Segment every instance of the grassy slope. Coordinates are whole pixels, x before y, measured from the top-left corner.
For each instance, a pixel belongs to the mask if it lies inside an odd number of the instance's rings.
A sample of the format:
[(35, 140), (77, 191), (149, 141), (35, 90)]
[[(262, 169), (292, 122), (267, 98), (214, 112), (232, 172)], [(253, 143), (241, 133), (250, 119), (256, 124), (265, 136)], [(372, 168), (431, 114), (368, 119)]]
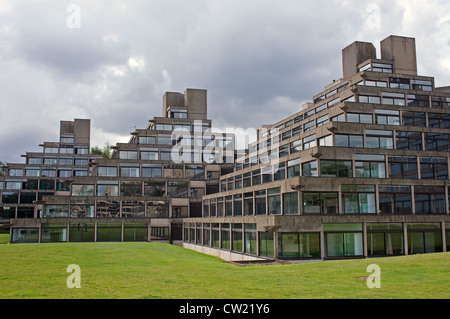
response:
[[(266, 266), (254, 266), (240, 267), (226, 263), (216, 258), (166, 244), (150, 243), (65, 243), (63, 244), (37, 244), (0, 245), (0, 298), (186, 298), (190, 299), (203, 298), (255, 298), (260, 299), (297, 298), (450, 298), (450, 288), (449, 269), (450, 253), (445, 253), (370, 259), (332, 261), (312, 263)], [(375, 263), (381, 267), (381, 289), (369, 289), (364, 278), (370, 275), (366, 270), (367, 266)], [(78, 264), (81, 268), (81, 289), (67, 289), (66, 280), (69, 275), (66, 271), (69, 264)]]

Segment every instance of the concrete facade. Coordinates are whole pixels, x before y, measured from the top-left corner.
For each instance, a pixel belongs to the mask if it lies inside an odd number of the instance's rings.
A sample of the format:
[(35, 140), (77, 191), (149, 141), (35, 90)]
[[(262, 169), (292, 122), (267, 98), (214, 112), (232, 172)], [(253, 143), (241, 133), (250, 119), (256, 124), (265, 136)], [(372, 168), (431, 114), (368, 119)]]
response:
[(343, 78), (330, 84), (298, 112), (272, 125), (261, 127), (257, 141), (249, 145), (248, 154), (236, 160), (236, 171), (222, 177), (220, 193), (203, 196), (203, 218), (184, 219), (184, 241), (186, 247), (203, 246), (256, 258), (314, 260), (401, 255), (449, 250), (449, 161), (450, 95), (446, 88), (436, 88), (432, 77), (417, 75), (415, 39), (391, 36), (381, 41), (381, 58), (377, 58), (375, 48), (371, 43), (355, 42), (342, 50)]
[(112, 147), (111, 159), (90, 153), (90, 120), (61, 121), (59, 142), (43, 142), (43, 152), (25, 154), (26, 163), (7, 163), (7, 176), (0, 176), (0, 228), (9, 232), (12, 243), (31, 242), (114, 241), (165, 241), (231, 261), (264, 261), (277, 259), (316, 260), (386, 256), (448, 251), (450, 240), (449, 168), (450, 154), (450, 87), (435, 87), (433, 77), (418, 75), (414, 38), (391, 36), (381, 41), (379, 59), (374, 44), (357, 41), (342, 50), (342, 78), (334, 81), (288, 117), (272, 124), (259, 126), (257, 139), (244, 150), (235, 151), (234, 136), (209, 132), (213, 122), (207, 118), (207, 90), (187, 89), (183, 92), (165, 92), (162, 101), (162, 117), (152, 117), (147, 127), (133, 131), (128, 143), (118, 143)]

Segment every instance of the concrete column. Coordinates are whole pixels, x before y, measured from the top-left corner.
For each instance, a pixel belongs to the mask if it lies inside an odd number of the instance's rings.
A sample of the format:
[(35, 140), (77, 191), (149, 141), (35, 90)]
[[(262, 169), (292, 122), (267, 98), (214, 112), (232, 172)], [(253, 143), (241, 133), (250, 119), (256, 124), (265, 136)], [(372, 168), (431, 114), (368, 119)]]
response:
[(408, 255), (408, 243), (407, 228), (407, 224), (405, 223), (403, 223), (403, 237), (404, 253), (406, 255)]
[(363, 254), (366, 259), (368, 257), (367, 236), (367, 227), (366, 229), (367, 223), (365, 222), (363, 222)]
[(273, 232), (274, 242), (274, 259), (278, 259), (278, 234), (277, 232)]
[(325, 235), (323, 229), (320, 233), (320, 243), (321, 259), (323, 260), (325, 257)]

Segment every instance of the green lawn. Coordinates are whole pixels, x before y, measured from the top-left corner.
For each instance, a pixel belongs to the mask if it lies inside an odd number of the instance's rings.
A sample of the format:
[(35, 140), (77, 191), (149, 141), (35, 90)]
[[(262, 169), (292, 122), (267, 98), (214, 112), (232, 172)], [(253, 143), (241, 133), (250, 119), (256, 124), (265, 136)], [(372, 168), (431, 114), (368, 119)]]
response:
[[(0, 299), (11, 298), (44, 298), (48, 299), (73, 298), (130, 298), (137, 299), (141, 298), (224, 299), (252, 299), (353, 298), (431, 298), (446, 299), (450, 298), (450, 286), (449, 271), (450, 253), (443, 253), (385, 258), (319, 262), (298, 264), (238, 266), (228, 263), (216, 258), (167, 244), (153, 243), (65, 243), (63, 244), (30, 244), (0, 245)], [(81, 288), (68, 289), (66, 282), (69, 275), (66, 271), (69, 264), (78, 264), (81, 270)], [(370, 275), (366, 270), (369, 264), (378, 264), (381, 270), (381, 288), (369, 289), (365, 278)]]

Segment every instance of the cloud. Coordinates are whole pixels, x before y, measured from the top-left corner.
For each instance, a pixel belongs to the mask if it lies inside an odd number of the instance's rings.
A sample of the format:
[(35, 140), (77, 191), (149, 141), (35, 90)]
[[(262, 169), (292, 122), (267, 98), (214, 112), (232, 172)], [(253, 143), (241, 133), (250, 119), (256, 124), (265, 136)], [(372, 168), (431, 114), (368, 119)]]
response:
[(372, 42), (379, 48), (379, 41), (392, 34), (416, 37), (419, 73), (436, 76), (436, 83), (447, 86), (450, 81), (448, 73), (450, 4), (445, 1), (391, 1), (383, 0), (365, 1), (347, 0), (343, 1), (251, 0), (244, 1), (230, 0), (169, 0), (93, 1), (81, 0), (74, 2), (80, 9), (80, 28), (70, 28), (67, 24), (69, 2), (54, 0), (33, 1), (3, 0), (0, 5), (0, 108), (2, 114), (0, 121), (0, 160), (20, 161), (19, 155), (44, 141), (58, 140), (59, 120), (72, 120), (76, 118), (91, 118), (92, 127), (91, 136), (96, 145), (127, 140), (133, 127), (144, 128), (152, 117), (161, 116), (162, 95), (167, 91), (183, 91), (187, 88), (208, 89), (208, 116), (215, 126), (222, 128), (232, 127), (251, 128), (276, 122), (298, 111), (304, 102), (309, 101), (327, 85), (342, 76), (341, 50), (355, 40)]

